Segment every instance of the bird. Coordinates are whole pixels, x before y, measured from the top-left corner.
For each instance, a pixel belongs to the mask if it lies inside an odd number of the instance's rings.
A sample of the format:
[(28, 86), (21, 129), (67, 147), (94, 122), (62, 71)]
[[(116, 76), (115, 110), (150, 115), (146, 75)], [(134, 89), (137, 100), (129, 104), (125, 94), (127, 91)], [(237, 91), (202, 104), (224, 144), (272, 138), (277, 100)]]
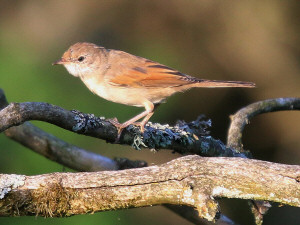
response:
[[(132, 124), (139, 126), (142, 133), (144, 132), (145, 126), (154, 112), (156, 106), (164, 102), (166, 98), (178, 92), (183, 92), (189, 89), (197, 87), (211, 88), (230, 87), (238, 87), (251, 88), (255, 87), (255, 82), (210, 80), (197, 78), (180, 72), (157, 62), (119, 50), (107, 49), (92, 43), (84, 42), (79, 42), (72, 45), (65, 51), (60, 59), (53, 63), (53, 65), (63, 65), (72, 76), (79, 77), (91, 92), (109, 101), (137, 107), (144, 107), (146, 110), (123, 123), (119, 123), (117, 119), (109, 120), (118, 130), (118, 135), (120, 135), (123, 129)], [(136, 122), (142, 120), (141, 122)]]

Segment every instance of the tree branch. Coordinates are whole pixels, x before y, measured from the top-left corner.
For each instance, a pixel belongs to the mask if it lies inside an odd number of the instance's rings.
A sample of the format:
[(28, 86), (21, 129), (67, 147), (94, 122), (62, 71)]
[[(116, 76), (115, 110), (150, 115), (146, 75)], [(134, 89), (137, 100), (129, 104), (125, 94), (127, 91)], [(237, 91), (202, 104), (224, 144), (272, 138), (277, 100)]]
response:
[[(120, 139), (120, 144), (132, 145), (137, 148), (144, 147), (159, 149), (170, 149), (180, 153), (192, 153), (205, 156), (247, 157), (247, 153), (241, 153), (232, 148), (228, 148), (220, 141), (215, 139), (210, 136), (200, 136), (199, 131), (195, 135), (196, 128), (201, 129), (207, 121), (195, 121), (189, 124), (182, 123), (173, 127), (166, 125), (147, 123), (146, 130), (143, 135), (140, 133), (139, 128), (131, 125), (124, 130)], [(68, 111), (56, 106), (47, 103), (29, 102), (24, 103), (11, 103), (6, 107), (0, 111), (0, 132), (5, 130), (13, 126), (19, 125), (29, 120), (38, 120), (48, 122), (73, 132), (102, 139), (111, 142), (115, 142), (117, 135), (117, 129), (107, 119), (95, 117), (93, 114), (84, 114), (74, 110)]]
[[(271, 112), (286, 110), (300, 110), (300, 98), (278, 98), (276, 99), (270, 99), (254, 103), (247, 106), (241, 109), (231, 117), (232, 122), (228, 131), (227, 142), (227, 146), (234, 148), (243, 153), (242, 134), (245, 125), (249, 123), (250, 119), (257, 115), (264, 113)], [(251, 206), (251, 210), (253, 214), (257, 225), (261, 225), (263, 222), (263, 216), (268, 210), (271, 206), (270, 202), (264, 201), (251, 201), (250, 206)]]
[[(300, 166), (293, 166), (248, 159), (234, 158), (205, 158), (193, 155), (179, 158), (160, 166), (156, 166), (118, 171), (111, 171), (87, 173), (57, 173), (34, 176), (12, 175), (0, 175), (0, 182), (1, 186), (0, 216), (32, 215), (49, 216), (67, 216), (99, 211), (164, 204), (180, 204), (194, 207), (198, 212), (200, 216), (211, 221), (218, 218), (219, 207), (215, 199), (220, 197), (263, 200), (267, 200), (300, 207)], [(136, 193), (143, 193), (137, 197)]]
[[(132, 161), (125, 159), (119, 159), (113, 160), (87, 151), (71, 145), (37, 128), (28, 122), (16, 127), (10, 127), (16, 125), (21, 124), (26, 121), (36, 119), (52, 123), (75, 132), (94, 137), (103, 138), (108, 141), (115, 140), (112, 130), (115, 129), (111, 123), (103, 118), (98, 118), (91, 114), (84, 114), (74, 110), (68, 111), (56, 106), (45, 103), (13, 103), (8, 106), (4, 94), (0, 88), (0, 108), (7, 107), (0, 112), (0, 121), (4, 126), (0, 128), (4, 130), (6, 135), (41, 154), (51, 159), (76, 170), (83, 171), (113, 170), (127, 168), (132, 168), (146, 166), (145, 161)], [(230, 147), (235, 146), (241, 146), (238, 150), (231, 148), (226, 148), (223, 143), (210, 137), (205, 129), (210, 122), (199, 119), (190, 123), (181, 122), (174, 127), (166, 125), (153, 124), (149, 123), (143, 136), (139, 132), (138, 128), (131, 126), (125, 131), (120, 140), (120, 144), (133, 144), (137, 148), (146, 144), (150, 149), (151, 147), (172, 149), (181, 153), (192, 152), (209, 156), (217, 155), (248, 157), (248, 152), (243, 152), (241, 139), (235, 138), (228, 142)], [(292, 101), (284, 99), (278, 99), (275, 103), (268, 106), (267, 110), (272, 111), (290, 108), (288, 104), (292, 105), (292, 109), (299, 108), (299, 100)], [(182, 210), (176, 205), (165, 204), (165, 205), (191, 221), (199, 223), (197, 216), (190, 210)], [(241, 117), (241, 116), (234, 117), (246, 121), (259, 113), (255, 112), (255, 107), (245, 112), (252, 112), (253, 115)], [(4, 179), (4, 188), (2, 193), (6, 193), (14, 183)], [(259, 221), (262, 221), (262, 215), (259, 211), (266, 206), (264, 200), (261, 208), (256, 200), (255, 207), (259, 206), (254, 212), (258, 212), (261, 217)], [(240, 135), (246, 122), (237, 122), (240, 126)], [(259, 109), (260, 104), (256, 103), (249, 106), (257, 104), (256, 108), (267, 113), (266, 109)], [(222, 215), (221, 219), (224, 223), (228, 219)], [(213, 219), (212, 215), (218, 211), (216, 210), (208, 216)], [(194, 207), (199, 211), (196, 205), (185, 204)], [(225, 224), (234, 224), (228, 220)], [(3, 183), (1, 177), (0, 179), (0, 187)], [(277, 103), (283, 105), (278, 108)], [(210, 207), (205, 205), (207, 211)], [(239, 142), (239, 144), (234, 145), (234, 142)], [(35, 215), (40, 211), (34, 211)], [(211, 197), (217, 196), (207, 194)], [(218, 205), (214, 200), (213, 204)], [(295, 180), (300, 180), (298, 176)], [(241, 136), (232, 135), (241, 138)], [(59, 216), (54, 213), (53, 216)], [(188, 151), (183, 148), (187, 147)], [(235, 123), (234, 119), (231, 123)], [(140, 207), (133, 205), (132, 207)]]
[[(95, 171), (108, 170), (132, 168), (144, 167), (148, 164), (143, 161), (132, 161), (125, 158), (117, 158), (113, 160), (109, 158), (93, 153), (69, 144), (52, 135), (47, 133), (28, 122), (25, 122), (24, 124), (7, 129), (4, 133), (10, 138), (16, 141), (38, 153), (50, 159), (75, 170), (82, 171)], [(165, 206), (195, 224), (203, 224), (205, 221), (199, 217), (197, 212), (190, 207), (183, 207), (176, 205), (165, 204)], [(192, 122), (187, 125), (186, 123), (179, 121), (180, 126), (185, 128), (185, 130), (193, 128), (193, 129), (197, 129), (197, 124), (199, 124), (200, 118), (199, 121)], [(3, 91), (0, 88), (0, 109), (5, 108), (8, 104)], [(222, 214), (220, 218), (217, 222), (217, 224), (228, 224), (232, 225), (234, 224), (231, 220)], [(196, 133), (200, 131), (199, 130), (195, 130)]]
[[(39, 154), (51, 160), (59, 163), (72, 169), (79, 171), (86, 171), (118, 170), (120, 169), (135, 168), (147, 166), (147, 162), (138, 160), (134, 161), (124, 158), (119, 158), (111, 159), (89, 151), (83, 149), (65, 142), (58, 138), (42, 130), (28, 122), (27, 122), (19, 126), (12, 127), (6, 130), (5, 131), (5, 135), (14, 140), (34, 151)], [(2, 89), (0, 89), (0, 109), (5, 108), (8, 104), (6, 98)]]
[[(7, 129), (4, 133), (10, 138), (16, 141), (38, 153), (50, 159), (75, 170), (82, 171), (94, 171), (122, 169), (143, 167), (148, 165), (145, 161), (134, 161), (124, 158), (115, 158), (114, 160), (85, 150), (69, 144), (52, 135), (51, 135), (36, 127), (28, 122), (25, 122), (24, 124)], [(183, 207), (176, 205), (170, 205), (166, 204), (165, 206), (190, 221), (196, 224), (203, 224), (204, 220), (199, 217), (197, 212), (190, 207)], [(0, 109), (7, 107), (8, 103), (2, 90), (0, 88)], [(217, 223), (228, 224), (232, 225), (234, 223), (229, 223), (230, 219), (221, 214), (221, 217)], [(194, 124), (190, 122), (190, 126), (194, 127)]]
[(228, 132), (227, 141), (227, 146), (238, 150), (243, 151), (242, 138), (242, 133), (245, 125), (249, 123), (250, 119), (257, 115), (269, 112), (281, 111), (286, 110), (300, 110), (300, 98), (278, 98), (276, 99), (270, 99), (262, 101), (257, 102), (249, 105), (243, 108), (233, 115), (231, 118), (232, 121)]
[(125, 158), (119, 158), (111, 159), (107, 157), (86, 150), (70, 144), (44, 131), (28, 122), (27, 122), (19, 126), (9, 128), (5, 131), (5, 135), (49, 159), (67, 167), (79, 171), (90, 172), (94, 171), (115, 170), (144, 167), (148, 165), (146, 162), (141, 160), (137, 160), (133, 161)]

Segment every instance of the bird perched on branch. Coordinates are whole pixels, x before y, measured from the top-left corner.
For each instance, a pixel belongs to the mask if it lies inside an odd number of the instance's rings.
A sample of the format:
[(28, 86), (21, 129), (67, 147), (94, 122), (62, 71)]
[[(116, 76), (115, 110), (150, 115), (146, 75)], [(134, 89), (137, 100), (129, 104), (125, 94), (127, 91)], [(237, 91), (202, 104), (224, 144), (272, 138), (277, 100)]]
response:
[[(83, 42), (72, 45), (54, 65), (61, 64), (65, 66), (69, 73), (76, 77), (80, 78), (90, 91), (103, 98), (110, 101), (138, 107), (144, 107), (145, 111), (122, 124), (116, 121), (112, 122), (118, 129), (120, 136), (121, 130), (131, 124), (135, 124), (140, 126), (143, 133), (144, 127), (154, 112), (155, 105), (160, 103), (165, 99), (175, 93), (185, 91), (191, 88), (198, 87), (212, 88), (221, 87), (242, 87), (251, 88), (256, 86), (253, 82), (233, 81), (224, 81), (200, 79), (182, 73), (176, 70), (156, 62), (118, 50), (106, 49), (103, 47), (90, 43)], [(137, 123), (142, 117), (143, 121)]]

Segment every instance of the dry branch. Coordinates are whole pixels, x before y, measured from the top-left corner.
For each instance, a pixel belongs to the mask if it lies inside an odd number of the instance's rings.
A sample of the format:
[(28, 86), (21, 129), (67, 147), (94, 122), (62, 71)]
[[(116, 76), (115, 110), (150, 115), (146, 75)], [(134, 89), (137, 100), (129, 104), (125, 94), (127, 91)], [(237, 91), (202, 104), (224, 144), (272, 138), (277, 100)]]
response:
[(130, 168), (137, 168), (147, 166), (147, 162), (140, 160), (130, 160), (126, 158), (116, 158), (112, 159), (86, 150), (68, 143), (50, 134), (35, 126), (28, 122), (27, 122), (19, 126), (12, 127), (8, 129), (4, 132), (6, 136), (18, 142), (39, 154), (49, 159), (67, 167), (79, 171), (90, 172), (94, 171), (115, 170), (125, 169)]
[(66, 216), (108, 210), (164, 204), (178, 204), (190, 206), (196, 208), (200, 216), (209, 220), (217, 219), (219, 209), (218, 204), (214, 199), (219, 197), (264, 200), (272, 201), (300, 207), (300, 166), (294, 166), (272, 163), (256, 160), (236, 158), (206, 158), (194, 155), (179, 158), (160, 166), (156, 166), (118, 171), (112, 171), (85, 173), (58, 173), (33, 176), (11, 175), (0, 175), (2, 190), (0, 204), (0, 216), (30, 215), (51, 216)]
[(249, 123), (250, 119), (257, 115), (265, 113), (272, 112), (287, 110), (300, 110), (300, 98), (279, 98), (275, 99), (269, 99), (253, 103), (243, 108), (236, 113), (231, 117), (232, 122), (228, 131), (227, 142), (227, 146), (234, 148), (240, 151), (243, 151), (242, 138), (242, 133), (245, 125)]

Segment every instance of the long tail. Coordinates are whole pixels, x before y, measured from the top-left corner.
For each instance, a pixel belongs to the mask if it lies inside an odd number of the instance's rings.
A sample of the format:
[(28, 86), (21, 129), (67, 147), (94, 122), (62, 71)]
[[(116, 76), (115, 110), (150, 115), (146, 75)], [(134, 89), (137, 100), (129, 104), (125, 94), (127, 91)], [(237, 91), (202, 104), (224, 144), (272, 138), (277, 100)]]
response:
[(252, 82), (234, 81), (230, 81), (212, 80), (206, 80), (198, 79), (200, 80), (196, 80), (196, 81), (193, 85), (193, 87), (202, 87), (211, 88), (234, 87), (239, 87), (252, 88), (256, 86), (256, 84)]

